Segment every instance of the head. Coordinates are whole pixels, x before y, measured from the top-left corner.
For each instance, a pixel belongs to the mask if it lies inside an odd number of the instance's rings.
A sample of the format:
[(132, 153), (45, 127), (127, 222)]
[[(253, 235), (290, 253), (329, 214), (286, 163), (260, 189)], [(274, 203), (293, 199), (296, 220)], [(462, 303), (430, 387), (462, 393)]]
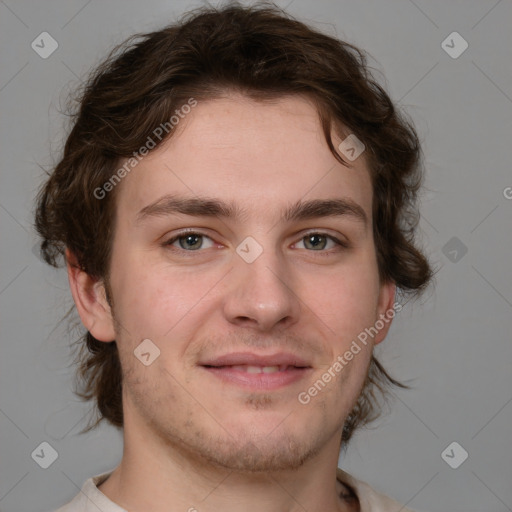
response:
[[(373, 356), (373, 347), (385, 338), (393, 315), (389, 313), (400, 299), (421, 294), (432, 278), (431, 267), (413, 239), (418, 220), (416, 200), (421, 183), (420, 148), (415, 130), (372, 76), (362, 50), (318, 32), (271, 6), (244, 7), (233, 5), (221, 9), (203, 8), (189, 13), (178, 23), (152, 33), (135, 36), (112, 52), (93, 74), (83, 90), (62, 158), (41, 190), (35, 220), (46, 261), (55, 266), (65, 259), (76, 306), (86, 329), (79, 358), (79, 395), (95, 401), (101, 418), (120, 428), (129, 421), (149, 429), (170, 445), (186, 447), (226, 467), (276, 468), (298, 466), (334, 436), (346, 444), (355, 430), (379, 415), (378, 393), (397, 383)], [(299, 380), (276, 390), (248, 390), (212, 375), (215, 360), (237, 351), (269, 355), (284, 351), (302, 360)], [(355, 138), (364, 144), (364, 151), (354, 160), (341, 143)], [(336, 359), (352, 349), (353, 357), (338, 370)], [(331, 377), (323, 388), (307, 393), (328, 372)], [(351, 349), (380, 318), (380, 327)], [(149, 365), (140, 362), (142, 350)]]

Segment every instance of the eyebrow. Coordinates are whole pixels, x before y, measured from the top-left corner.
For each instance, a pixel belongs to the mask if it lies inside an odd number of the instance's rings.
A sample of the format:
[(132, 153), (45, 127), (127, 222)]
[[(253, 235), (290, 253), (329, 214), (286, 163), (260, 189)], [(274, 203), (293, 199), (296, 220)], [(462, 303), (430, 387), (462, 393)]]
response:
[[(150, 217), (164, 216), (176, 214), (203, 217), (218, 217), (228, 219), (239, 219), (247, 216), (247, 210), (239, 207), (232, 202), (226, 202), (217, 198), (199, 197), (190, 198), (170, 195), (166, 195), (141, 209), (136, 216), (136, 223), (140, 223)], [(317, 199), (306, 201), (300, 200), (282, 212), (281, 216), (286, 222), (306, 220), (323, 217), (348, 217), (362, 223), (365, 227), (369, 224), (365, 210), (350, 198), (337, 198), (335, 199)]]

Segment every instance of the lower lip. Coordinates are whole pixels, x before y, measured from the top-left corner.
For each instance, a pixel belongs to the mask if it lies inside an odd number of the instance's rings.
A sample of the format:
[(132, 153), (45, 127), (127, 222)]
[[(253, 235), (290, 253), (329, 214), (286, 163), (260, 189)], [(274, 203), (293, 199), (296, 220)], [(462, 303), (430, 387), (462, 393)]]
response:
[(286, 370), (272, 373), (250, 373), (235, 369), (229, 366), (223, 367), (209, 367), (203, 366), (209, 373), (226, 382), (232, 383), (247, 388), (259, 390), (275, 390), (292, 384), (302, 379), (310, 372), (311, 368), (290, 368)]

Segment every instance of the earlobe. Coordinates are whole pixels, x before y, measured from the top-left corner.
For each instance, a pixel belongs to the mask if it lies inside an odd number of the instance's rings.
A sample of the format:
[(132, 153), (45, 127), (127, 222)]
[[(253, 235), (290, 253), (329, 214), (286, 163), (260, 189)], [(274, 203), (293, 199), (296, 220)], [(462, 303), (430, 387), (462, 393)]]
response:
[(69, 249), (66, 249), (66, 259), (68, 276), (71, 292), (79, 315), (83, 324), (90, 333), (99, 341), (110, 342), (115, 340), (115, 334), (114, 323), (111, 308), (108, 302), (105, 286), (103, 280), (92, 277), (79, 267), (76, 257)]
[(396, 312), (394, 307), (396, 291), (396, 283), (389, 281), (381, 284), (377, 312), (376, 327), (378, 327), (378, 333), (374, 339), (374, 346), (384, 340), (388, 332)]

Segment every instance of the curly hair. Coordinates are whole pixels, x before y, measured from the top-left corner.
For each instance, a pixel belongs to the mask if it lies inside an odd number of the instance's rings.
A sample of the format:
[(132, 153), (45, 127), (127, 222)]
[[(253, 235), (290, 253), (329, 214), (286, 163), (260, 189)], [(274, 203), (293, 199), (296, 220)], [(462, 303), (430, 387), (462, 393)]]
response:
[[(188, 12), (176, 23), (154, 32), (135, 35), (114, 49), (96, 69), (79, 93), (72, 115), (73, 126), (67, 138), (62, 157), (38, 193), (35, 226), (42, 239), (41, 252), (46, 262), (57, 267), (68, 249), (75, 255), (78, 266), (92, 277), (103, 279), (108, 287), (112, 239), (115, 221), (116, 188), (101, 196), (97, 193), (112, 177), (120, 162), (135, 155), (159, 126), (165, 125), (176, 110), (192, 97), (199, 101), (217, 98), (234, 91), (259, 101), (299, 94), (311, 99), (317, 109), (326, 143), (336, 160), (350, 166), (334, 148), (331, 138), (333, 128), (342, 136), (352, 132), (363, 142), (373, 188), (373, 230), (379, 275), (382, 282), (394, 282), (402, 296), (418, 297), (434, 276), (426, 257), (417, 246), (415, 235), (419, 218), (417, 199), (423, 177), (420, 143), (413, 125), (394, 105), (387, 93), (372, 75), (364, 52), (352, 45), (322, 33), (297, 20), (273, 4), (265, 3), (248, 7), (233, 2), (221, 8), (204, 7)], [(103, 343), (87, 332), (81, 342), (77, 376), (79, 397), (95, 400), (98, 412), (95, 426), (103, 419), (118, 427), (123, 426), (122, 373), (116, 342)], [(391, 385), (407, 387), (391, 377), (372, 354), (365, 385), (354, 408), (346, 419), (342, 439), (345, 444), (357, 428), (380, 415), (376, 392), (387, 393)], [(153, 142), (155, 148), (174, 134), (171, 129), (166, 136)]]

